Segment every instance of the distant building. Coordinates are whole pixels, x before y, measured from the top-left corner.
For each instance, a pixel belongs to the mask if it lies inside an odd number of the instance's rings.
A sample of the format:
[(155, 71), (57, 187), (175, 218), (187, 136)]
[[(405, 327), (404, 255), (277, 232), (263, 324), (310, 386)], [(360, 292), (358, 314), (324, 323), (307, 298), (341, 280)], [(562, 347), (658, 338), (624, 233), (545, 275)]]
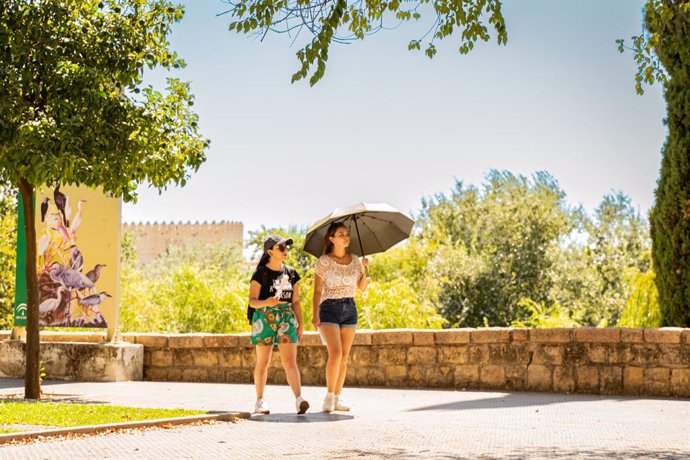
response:
[(183, 248), (197, 244), (219, 243), (236, 244), (243, 245), (243, 224), (239, 222), (221, 221), (222, 222), (184, 223), (163, 222), (145, 223), (123, 223), (123, 231), (132, 231), (136, 236), (136, 250), (139, 263), (146, 264), (155, 259), (159, 254), (164, 253), (171, 245)]

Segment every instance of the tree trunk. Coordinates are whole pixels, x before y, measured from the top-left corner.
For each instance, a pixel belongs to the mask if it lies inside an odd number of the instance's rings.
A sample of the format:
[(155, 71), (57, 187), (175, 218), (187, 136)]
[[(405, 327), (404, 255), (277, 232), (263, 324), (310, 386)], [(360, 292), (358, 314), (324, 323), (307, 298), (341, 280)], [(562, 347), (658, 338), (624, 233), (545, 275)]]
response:
[(22, 177), (19, 182), (19, 190), (22, 196), (24, 219), (24, 231), (26, 243), (26, 271), (25, 271), (27, 291), (26, 357), (25, 385), (25, 399), (40, 399), (40, 380), (39, 357), (40, 340), (39, 335), (38, 294), (38, 279), (36, 269), (36, 243), (34, 193), (34, 186)]

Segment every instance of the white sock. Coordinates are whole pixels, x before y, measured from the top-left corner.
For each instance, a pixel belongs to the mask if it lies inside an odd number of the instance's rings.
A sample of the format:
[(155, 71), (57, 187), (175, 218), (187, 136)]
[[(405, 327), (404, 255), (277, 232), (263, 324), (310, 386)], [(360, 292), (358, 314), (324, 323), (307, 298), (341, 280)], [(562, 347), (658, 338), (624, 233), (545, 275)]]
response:
[(335, 397), (334, 393), (328, 392), (326, 396), (326, 398), (333, 398)]

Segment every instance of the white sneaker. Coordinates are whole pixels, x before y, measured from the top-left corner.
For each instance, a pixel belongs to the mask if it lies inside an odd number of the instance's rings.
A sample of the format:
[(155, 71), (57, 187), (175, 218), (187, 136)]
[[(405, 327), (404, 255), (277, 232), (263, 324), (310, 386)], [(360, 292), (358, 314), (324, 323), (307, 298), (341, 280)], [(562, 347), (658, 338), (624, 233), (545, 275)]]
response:
[(259, 414), (270, 414), (270, 411), (266, 402), (263, 398), (257, 400), (255, 405), (254, 412), (254, 413)]
[(329, 413), (334, 411), (335, 409), (335, 397), (332, 395), (327, 395), (325, 399), (324, 400), (322, 408), (323, 412)]
[(344, 401), (342, 397), (336, 396), (335, 399), (334, 409), (337, 411), (350, 411), (350, 408), (348, 404)]
[(300, 396), (296, 398), (296, 409), (298, 414), (303, 414), (307, 411), (309, 407), (309, 403), (301, 396)]

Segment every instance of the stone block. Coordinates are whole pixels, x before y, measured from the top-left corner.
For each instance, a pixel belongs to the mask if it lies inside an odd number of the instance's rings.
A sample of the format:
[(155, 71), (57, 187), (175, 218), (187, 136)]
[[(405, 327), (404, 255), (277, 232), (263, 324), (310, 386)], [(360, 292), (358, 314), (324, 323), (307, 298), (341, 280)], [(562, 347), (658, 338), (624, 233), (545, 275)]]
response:
[(473, 343), (487, 344), (502, 343), (506, 343), (510, 342), (510, 328), (483, 328), (481, 329), (477, 329), (470, 332), (470, 341)]
[(357, 331), (354, 338), (353, 345), (360, 345), (365, 346), (372, 345), (372, 331)]
[(151, 358), (152, 352), (149, 350), (144, 349), (144, 366), (147, 367), (151, 366)]
[(209, 350), (195, 350), (193, 355), (194, 357), (194, 366), (204, 368), (214, 367), (218, 365), (219, 361), (218, 355), (221, 354), (215, 349), (211, 349)]
[(172, 334), (168, 336), (168, 347), (174, 349), (203, 348), (204, 335), (200, 334)]
[(412, 330), (381, 330), (371, 332), (372, 345), (412, 345)]
[(468, 361), (468, 350), (466, 346), (459, 346), (441, 345), (437, 345), (437, 359), (439, 364), (466, 364)]
[(191, 369), (184, 369), (182, 372), (182, 377), (183, 381), (190, 382), (204, 382), (208, 380), (208, 369), (193, 368)]
[(643, 329), (635, 328), (621, 328), (621, 342), (626, 343), (644, 343), (644, 333)]
[(623, 391), (627, 394), (640, 394), (644, 387), (644, 369), (640, 367), (624, 367), (623, 370)]
[(511, 330), (511, 341), (516, 342), (526, 342), (530, 340), (530, 329), (515, 328)]
[(242, 352), (237, 349), (223, 349), (218, 352), (218, 363), (221, 367), (226, 368), (237, 368), (242, 366)]
[(588, 361), (587, 350), (588, 352), (588, 344), (574, 342), (563, 345), (563, 359), (564, 363), (569, 364), (575, 365), (582, 364), (586, 364)]
[(274, 384), (283, 385), (287, 384), (287, 378), (284, 369), (280, 368), (274, 368), (273, 373), (269, 381)]
[(670, 385), (671, 369), (658, 367), (656, 368), (646, 368), (644, 373), (645, 389), (646, 394), (661, 396), (666, 395), (670, 393)]
[(527, 368), (527, 389), (533, 391), (552, 391), (552, 369), (548, 366), (533, 364)]
[(302, 347), (317, 347), (326, 346), (322, 344), (320, 334), (317, 332), (305, 331), (302, 336), (301, 341), (299, 345)]
[(600, 384), (600, 394), (620, 394), (623, 390), (623, 368), (616, 366), (603, 366), (599, 368)]
[(208, 369), (208, 381), (216, 383), (225, 383), (225, 378), (226, 370), (219, 367)]
[(502, 366), (494, 365), (487, 365), (485, 366), (480, 366), (479, 370), (480, 372), (480, 382), (485, 386), (491, 388), (501, 388), (505, 386), (506, 380), (504, 369)]
[(690, 397), (690, 369), (686, 368), (687, 369), (672, 369), (671, 374), (671, 390), (673, 395), (683, 397)]
[(675, 367), (679, 368), (684, 367), (686, 368), (690, 366), (690, 361), (687, 360), (688, 356), (682, 352), (681, 345), (674, 345), (662, 344), (658, 345), (659, 351), (659, 357), (658, 362), (665, 367)]
[(144, 380), (149, 381), (168, 381), (168, 369), (162, 368), (144, 368)]
[(385, 375), (386, 385), (391, 386), (397, 387), (401, 387), (405, 385), (407, 381), (407, 367), (402, 365), (390, 365), (385, 367)]
[(587, 356), (590, 363), (595, 364), (606, 364), (608, 361), (608, 352), (607, 347), (603, 345), (593, 344), (587, 344)]
[(526, 383), (527, 377), (527, 366), (515, 365), (517, 366), (505, 366), (504, 370), (506, 378), (506, 389), (514, 391), (521, 391), (525, 390)]
[(375, 365), (378, 361), (378, 352), (377, 347), (365, 346), (353, 346), (350, 355), (349, 362), (354, 364), (358, 366), (370, 366)]
[(230, 348), (238, 346), (238, 336), (234, 334), (212, 334), (214, 335), (203, 336), (203, 346), (206, 348)]
[(435, 332), (430, 330), (428, 331), (413, 331), (413, 345), (418, 346), (435, 346)]
[(407, 363), (412, 365), (413, 364), (418, 364), (426, 366), (436, 366), (436, 348), (432, 346), (426, 346), (424, 347), (412, 347), (407, 350)]
[(406, 348), (400, 347), (387, 347), (379, 347), (378, 352), (378, 363), (383, 366), (394, 365), (402, 365), (406, 364)]
[(252, 349), (256, 346), (251, 343), (251, 333), (241, 333), (239, 334), (235, 334), (237, 342), (237, 347), (250, 348)]
[(408, 366), (407, 373), (407, 386), (415, 388), (422, 388), (428, 386), (427, 379), (427, 374), (430, 366), (424, 365), (418, 365), (416, 364)]
[(618, 328), (605, 328), (583, 327), (581, 328), (577, 328), (573, 330), (573, 338), (575, 342), (594, 343), (619, 343), (621, 340), (621, 330)]
[(348, 367), (346, 371), (345, 385), (348, 386), (354, 386), (358, 385), (358, 383), (356, 375), (356, 371), (357, 370), (352, 367)]
[(449, 366), (437, 366), (429, 369), (427, 375), (427, 386), (435, 388), (445, 388), (452, 387), (453, 383), (454, 375), (454, 369)]
[(169, 349), (154, 349), (151, 353), (151, 366), (156, 367), (169, 367), (173, 366), (173, 352)]
[(547, 329), (530, 329), (530, 341), (534, 343), (566, 343), (571, 341), (572, 328), (549, 328)]
[(575, 377), (574, 372), (572, 367), (559, 366), (553, 369), (553, 389), (555, 392), (566, 393), (573, 393), (575, 390)]
[(690, 329), (687, 329), (687, 328), (682, 332), (681, 337), (682, 335), (682, 343), (687, 346), (690, 346)]
[(256, 353), (254, 349), (241, 349), (241, 367), (248, 369), (254, 369), (256, 362)]
[(644, 329), (644, 339), (646, 343), (665, 344), (679, 344), (681, 341), (682, 328), (657, 328), (653, 329)]
[(168, 336), (164, 334), (152, 333), (138, 333), (132, 337), (136, 338), (135, 339), (137, 344), (140, 344), (147, 348), (164, 348), (168, 347)]
[(470, 332), (474, 329), (466, 328), (459, 329), (450, 329), (435, 331), (435, 344), (466, 344), (470, 342)]
[(520, 360), (518, 353), (520, 346), (515, 344), (508, 343), (506, 344), (491, 344), (487, 345), (488, 349), (488, 362), (492, 364), (510, 365), (517, 364)]
[(226, 371), (226, 376), (225, 381), (229, 383), (253, 383), (253, 370), (242, 368), (234, 368)]
[(357, 377), (361, 385), (380, 386), (385, 385), (386, 381), (386, 376), (384, 368), (374, 367), (368, 367), (370, 368), (357, 369)]
[(467, 347), (468, 363), (473, 364), (483, 364), (488, 362), (489, 355), (488, 350), (488, 345), (472, 345)]
[(576, 389), (578, 392), (591, 393), (598, 393), (600, 389), (599, 378), (599, 372), (597, 367), (593, 366), (582, 365), (576, 367)]
[(564, 358), (564, 350), (562, 346), (542, 345), (537, 345), (534, 350), (533, 361), (534, 364), (546, 365), (551, 366), (563, 364)]
[(193, 366), (194, 359), (192, 350), (184, 348), (173, 349), (173, 362), (175, 367), (189, 367)]
[(479, 366), (475, 365), (461, 365), (455, 367), (454, 378), (455, 386), (462, 387), (475, 387), (479, 382)]

